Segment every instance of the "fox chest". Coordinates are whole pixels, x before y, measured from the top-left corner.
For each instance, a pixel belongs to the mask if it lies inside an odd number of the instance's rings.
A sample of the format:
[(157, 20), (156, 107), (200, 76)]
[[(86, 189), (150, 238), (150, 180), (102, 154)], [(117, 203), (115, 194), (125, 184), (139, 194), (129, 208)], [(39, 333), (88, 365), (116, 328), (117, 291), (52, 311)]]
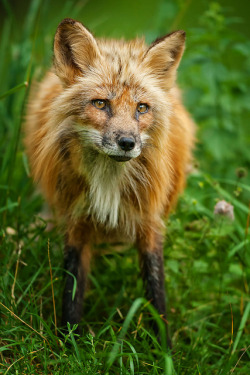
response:
[(74, 206), (73, 217), (77, 220), (78, 218), (87, 217), (93, 222), (96, 227), (101, 226), (99, 227), (105, 228), (106, 232), (112, 232), (116, 230), (130, 239), (134, 239), (137, 225), (139, 221), (139, 214), (131, 202), (127, 201), (121, 193), (120, 189), (111, 182), (104, 186), (98, 186), (92, 187), (88, 193), (82, 193), (77, 200)]
[(106, 172), (98, 175), (98, 170), (90, 181), (88, 190), (80, 194), (76, 201), (75, 201), (72, 214), (75, 219), (86, 217), (91, 218), (96, 227), (97, 226), (105, 227), (107, 231), (111, 231), (116, 230), (124, 232), (125, 235), (131, 238), (134, 238), (137, 224), (140, 219), (140, 214), (137, 206), (131, 199), (131, 194), (129, 194), (131, 187), (119, 176)]

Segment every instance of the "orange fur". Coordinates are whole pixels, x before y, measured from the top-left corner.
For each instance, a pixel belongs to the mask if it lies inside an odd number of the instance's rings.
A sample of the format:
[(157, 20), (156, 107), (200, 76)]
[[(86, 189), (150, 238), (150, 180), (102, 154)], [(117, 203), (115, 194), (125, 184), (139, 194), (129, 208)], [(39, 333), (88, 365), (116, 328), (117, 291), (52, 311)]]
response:
[[(83, 169), (88, 167), (84, 162), (85, 150), (77, 136), (72, 134), (72, 123), (76, 121), (80, 125), (86, 121), (94, 128), (99, 129), (105, 126), (106, 118), (105, 114), (95, 109), (91, 104), (87, 104), (86, 108), (81, 108), (81, 99), (84, 100), (84, 93), (89, 92), (88, 96), (106, 98), (112, 91), (117, 91), (116, 96), (113, 101), (113, 106), (117, 109), (118, 115), (113, 117), (114, 127), (127, 129), (134, 120), (133, 115), (134, 109), (130, 92), (136, 93), (137, 85), (141, 96), (141, 102), (148, 102), (153, 107), (157, 108), (156, 119), (150, 114), (144, 115), (139, 124), (141, 131), (148, 131), (149, 137), (149, 146), (144, 148), (139, 157), (130, 161), (132, 172), (128, 166), (120, 166), (121, 173), (131, 173), (138, 190), (137, 194), (132, 190), (132, 186), (128, 186), (128, 191), (123, 191), (127, 207), (131, 201), (131, 215), (140, 217), (139, 224), (144, 226), (153, 216), (158, 220), (168, 213), (185, 183), (185, 170), (190, 162), (194, 131), (194, 125), (188, 114), (182, 105), (180, 95), (175, 87), (163, 91), (160, 86), (163, 79), (159, 72), (154, 70), (156, 65), (158, 70), (158, 61), (146, 61), (145, 68), (149, 77), (140, 69), (144, 59), (148, 57), (147, 47), (142, 40), (138, 40), (130, 42), (106, 41), (100, 40), (97, 45), (102, 52), (102, 58), (98, 66), (96, 61), (93, 70), (93, 77), (83, 79), (79, 77), (75, 78), (76, 83), (71, 84), (65, 88), (64, 83), (56, 75), (53, 70), (47, 74), (37, 91), (36, 96), (32, 95), (29, 106), (26, 125), (26, 145), (35, 181), (39, 182), (44, 193), (51, 206), (55, 208), (59, 215), (73, 221), (72, 214), (74, 203), (83, 192), (87, 194), (86, 176)], [(68, 144), (70, 156), (66, 161), (63, 155), (64, 151), (60, 141), (63, 136), (68, 139)], [(120, 64), (124, 64), (124, 77), (117, 79), (118, 61), (112, 61), (116, 55), (121, 58)], [(148, 184), (140, 184), (140, 176), (136, 176), (136, 170), (139, 166), (148, 180)], [(63, 177), (64, 190), (60, 192), (57, 188), (59, 176)], [(147, 72), (153, 70), (154, 77)], [(168, 72), (164, 78), (168, 81)], [(83, 210), (82, 219), (86, 216)], [(70, 76), (75, 74), (74, 70)], [(94, 226), (98, 226), (98, 221)]]
[[(129, 242), (147, 243), (147, 251), (154, 251), (157, 234), (162, 232), (163, 222), (184, 186), (187, 167), (191, 160), (191, 152), (194, 140), (194, 124), (181, 102), (180, 94), (175, 84), (176, 71), (184, 49), (185, 32), (181, 31), (173, 33), (157, 41), (148, 47), (141, 38), (128, 42), (122, 41), (95, 39), (91, 33), (78, 22), (66, 18), (59, 26), (55, 37), (54, 50), (54, 67), (47, 74), (34, 95), (30, 99), (25, 130), (26, 134), (25, 142), (34, 180), (39, 183), (46, 198), (56, 214), (58, 220), (64, 223), (70, 245), (83, 249), (89, 244), (99, 241), (122, 239)], [(115, 158), (120, 157), (121, 151), (115, 142), (118, 133), (129, 137), (132, 133), (136, 144), (134, 150), (124, 153), (132, 157), (127, 162), (118, 162), (109, 157), (115, 149)], [(96, 108), (93, 101), (98, 99), (105, 100), (109, 107), (104, 111)], [(137, 110), (138, 103), (147, 103), (148, 111), (140, 115)], [(108, 138), (109, 144), (103, 148), (102, 140)]]

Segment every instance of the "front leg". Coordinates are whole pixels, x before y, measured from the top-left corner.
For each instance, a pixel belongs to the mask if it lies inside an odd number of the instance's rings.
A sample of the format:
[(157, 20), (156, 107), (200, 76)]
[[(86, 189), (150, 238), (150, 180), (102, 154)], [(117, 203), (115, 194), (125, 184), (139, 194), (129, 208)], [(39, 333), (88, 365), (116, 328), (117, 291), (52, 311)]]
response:
[[(137, 243), (139, 254), (139, 260), (142, 278), (144, 284), (146, 297), (152, 304), (162, 317), (167, 324), (166, 315), (165, 284), (164, 270), (163, 255), (163, 236), (156, 231), (149, 229), (148, 230), (138, 235)], [(158, 326), (155, 321), (152, 325), (154, 330), (157, 337), (159, 337)], [(172, 347), (168, 332), (168, 328), (166, 325), (168, 344), (170, 348)]]
[(79, 334), (81, 333), (79, 326), (80, 321), (81, 321), (84, 296), (87, 284), (87, 277), (89, 269), (90, 259), (90, 249), (88, 245), (80, 246), (75, 246), (66, 244), (65, 249), (65, 262), (64, 266), (65, 270), (65, 285), (63, 293), (62, 306), (62, 327), (66, 333), (68, 332), (67, 327), (68, 322), (72, 328), (74, 324), (79, 324), (75, 332)]

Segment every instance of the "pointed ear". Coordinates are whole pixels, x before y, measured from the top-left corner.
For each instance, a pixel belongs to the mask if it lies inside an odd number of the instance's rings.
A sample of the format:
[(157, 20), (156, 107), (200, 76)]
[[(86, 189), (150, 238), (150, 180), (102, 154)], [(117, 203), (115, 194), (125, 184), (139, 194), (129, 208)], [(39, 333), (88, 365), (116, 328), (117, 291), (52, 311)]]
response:
[(93, 64), (94, 60), (100, 55), (98, 46), (96, 41), (92, 34), (79, 22), (69, 18), (65, 18), (58, 26), (54, 40), (54, 63), (55, 71), (59, 78), (67, 85), (71, 84), (75, 81), (77, 76), (82, 75), (86, 69)]
[(159, 79), (161, 86), (167, 89), (171, 88), (174, 84), (176, 76), (176, 72), (180, 62), (185, 46), (185, 32), (181, 30), (167, 35), (164, 37), (157, 40), (151, 44), (144, 57), (143, 63), (147, 70), (149, 70), (150, 74)]

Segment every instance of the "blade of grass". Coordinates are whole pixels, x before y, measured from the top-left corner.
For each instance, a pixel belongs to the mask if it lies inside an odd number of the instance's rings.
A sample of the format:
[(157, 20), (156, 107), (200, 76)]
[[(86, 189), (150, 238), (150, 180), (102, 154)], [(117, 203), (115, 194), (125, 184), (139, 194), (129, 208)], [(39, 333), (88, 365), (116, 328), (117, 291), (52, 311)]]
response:
[(172, 375), (176, 374), (176, 373), (173, 366), (173, 361), (171, 357), (166, 353), (164, 356), (165, 366), (165, 374), (163, 375)]
[(70, 337), (72, 341), (73, 346), (76, 354), (77, 360), (77, 361), (79, 365), (82, 370), (84, 369), (79, 350), (75, 339), (73, 331), (74, 330), (74, 326), (72, 331), (69, 322), (68, 324), (68, 328)]
[(12, 363), (7, 369), (4, 374), (5, 375), (8, 373), (11, 368), (12, 367), (18, 362), (25, 358), (28, 355), (32, 355), (42, 350), (44, 350), (44, 347), (41, 348), (35, 351), (30, 352), (21, 357)]
[[(156, 321), (158, 325), (161, 341), (162, 349), (164, 353), (167, 353), (167, 347), (166, 332), (165, 325), (160, 317), (158, 313), (152, 305), (144, 298), (137, 298), (133, 303), (126, 317), (124, 322), (120, 333), (117, 340), (114, 345), (112, 350), (107, 361), (107, 367), (106, 372), (111, 367), (117, 357), (120, 346), (119, 342), (123, 339), (127, 332), (130, 324), (136, 312), (141, 305), (144, 304), (147, 309), (148, 309), (152, 316)], [(168, 361), (172, 361), (171, 357), (167, 356), (165, 359), (169, 357)]]
[(113, 363), (114, 362), (119, 350), (120, 345), (119, 342), (125, 335), (132, 319), (138, 309), (145, 301), (143, 298), (137, 298), (133, 303), (127, 315), (123, 325), (117, 341), (114, 345), (107, 362), (107, 369), (109, 369)]
[(18, 202), (14, 202), (12, 203), (8, 203), (3, 207), (0, 208), (0, 213), (9, 210), (18, 206)]
[(131, 343), (129, 341), (125, 340), (124, 339), (124, 343), (126, 343), (134, 354), (134, 358), (135, 357), (138, 369), (139, 369), (139, 362), (138, 355), (135, 349)]
[(0, 95), (0, 100), (1, 100), (15, 93), (23, 88), (27, 88), (28, 87), (28, 83), (29, 82), (25, 81), (20, 84), (19, 84), (6, 92), (4, 94)]
[(250, 312), (250, 302), (248, 302), (248, 303), (243, 314), (238, 331), (236, 337), (233, 347), (232, 352), (232, 354), (234, 354), (237, 348), (241, 337), (245, 326), (248, 318), (248, 316)]
[(12, 311), (6, 306), (2, 303), (0, 301), (0, 305), (5, 309), (15, 318), (21, 322), (29, 328), (38, 335), (45, 341), (49, 344), (49, 343), (45, 336), (44, 336), (37, 331), (31, 326), (19, 317)]
[(235, 246), (233, 248), (229, 253), (228, 256), (229, 259), (232, 257), (240, 250), (249, 243), (249, 242), (248, 238), (247, 240), (245, 240), (241, 242)]
[(50, 242), (48, 238), (48, 252), (49, 266), (50, 272), (51, 284), (52, 296), (53, 306), (54, 316), (55, 330), (55, 334), (57, 337), (57, 322), (56, 313), (55, 300), (54, 296), (53, 281), (52, 269), (51, 265), (50, 252)]

